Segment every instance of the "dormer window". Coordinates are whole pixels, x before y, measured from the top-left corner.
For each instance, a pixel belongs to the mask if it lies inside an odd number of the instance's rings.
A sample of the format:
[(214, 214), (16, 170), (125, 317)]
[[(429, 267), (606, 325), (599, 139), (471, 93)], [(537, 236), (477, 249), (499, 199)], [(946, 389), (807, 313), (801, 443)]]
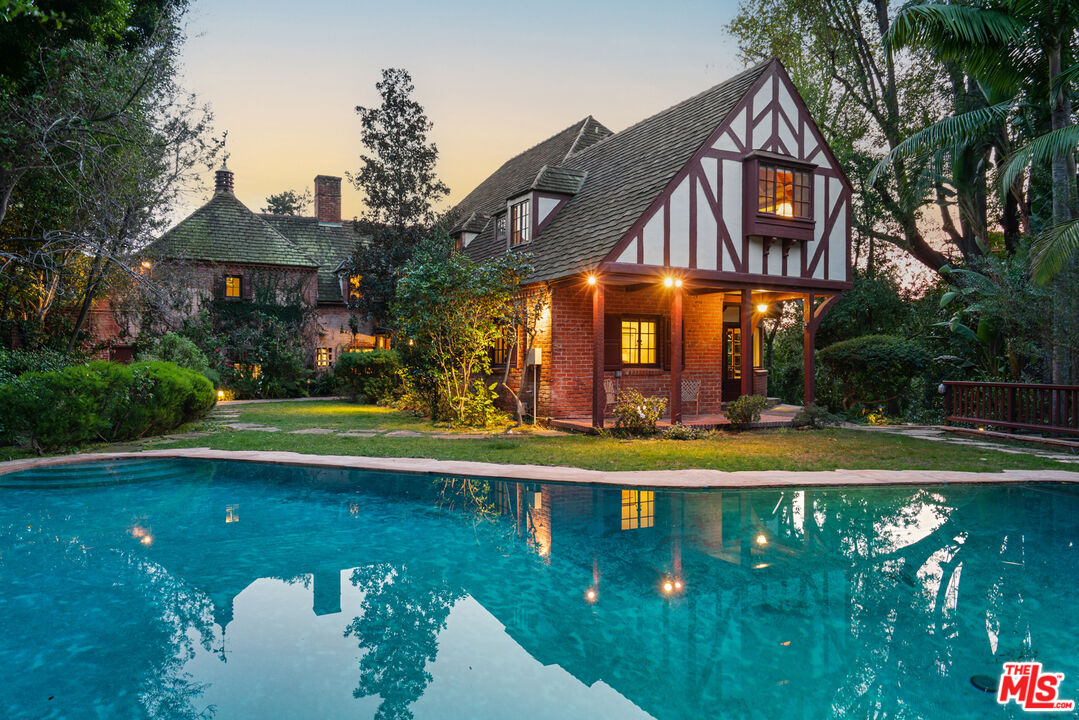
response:
[(500, 241), (505, 240), (507, 233), (507, 219), (505, 214), (500, 214), (495, 219), (495, 238)]
[(781, 165), (760, 163), (758, 174), (758, 210), (763, 213), (773, 214), (781, 217), (807, 219), (811, 217), (810, 200), (810, 173)]
[(530, 216), (530, 201), (526, 199), (515, 204), (510, 207), (510, 245), (511, 247), (530, 242), (531, 237)]

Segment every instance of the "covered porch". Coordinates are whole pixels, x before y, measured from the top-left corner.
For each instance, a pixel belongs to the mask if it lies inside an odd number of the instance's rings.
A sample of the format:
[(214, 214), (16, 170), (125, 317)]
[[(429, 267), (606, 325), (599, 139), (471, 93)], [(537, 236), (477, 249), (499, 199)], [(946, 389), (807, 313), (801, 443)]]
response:
[[(805, 403), (814, 401), (814, 350), (817, 327), (839, 294), (798, 286), (798, 280), (788, 277), (767, 278), (753, 286), (691, 270), (679, 274), (592, 272), (582, 278), (591, 306), (591, 413), (553, 413), (552, 424), (569, 429), (602, 428), (612, 423), (613, 403), (619, 391), (632, 387), (647, 396), (661, 396), (667, 400), (667, 413), (660, 425), (684, 424), (711, 428), (731, 425), (723, 411), (728, 403), (743, 395), (767, 395), (767, 374), (763, 368), (764, 353), (759, 329), (762, 319), (776, 316), (782, 302), (799, 301), (804, 319)], [(787, 406), (781, 410), (771, 409), (762, 414), (761, 426), (788, 425), (798, 407)]]

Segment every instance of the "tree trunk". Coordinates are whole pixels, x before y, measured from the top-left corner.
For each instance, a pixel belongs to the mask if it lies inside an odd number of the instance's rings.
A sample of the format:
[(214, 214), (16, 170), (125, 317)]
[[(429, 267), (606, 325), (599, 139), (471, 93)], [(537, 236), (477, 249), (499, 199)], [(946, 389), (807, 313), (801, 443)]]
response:
[(82, 303), (66, 348), (66, 353), (72, 353), (80, 333), (96, 295), (105, 261), (104, 248), (99, 248), (92, 267), (88, 280)]

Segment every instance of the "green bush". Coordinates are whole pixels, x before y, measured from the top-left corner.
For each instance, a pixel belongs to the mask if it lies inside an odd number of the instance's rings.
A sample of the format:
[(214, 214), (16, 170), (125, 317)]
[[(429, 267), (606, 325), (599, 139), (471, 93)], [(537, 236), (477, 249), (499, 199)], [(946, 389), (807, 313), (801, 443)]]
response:
[(828, 426), (837, 425), (842, 422), (842, 418), (813, 403), (812, 402), (799, 410), (797, 414), (792, 418), (791, 427), (798, 429), (821, 429)]
[(835, 343), (816, 353), (824, 374), (824, 395), (835, 394), (844, 412), (851, 413), (868, 406), (888, 406), (892, 415), (900, 413), (909, 393), (912, 380), (928, 366), (931, 357), (917, 344), (901, 337), (886, 335), (867, 335)]
[(462, 421), (467, 426), (484, 428), (502, 424), (506, 421), (506, 415), (497, 408), (495, 403), (499, 396), (495, 390), (498, 383), (487, 385), (481, 381), (476, 381), (473, 386), (472, 391), (466, 396), (462, 414)]
[(35, 350), (10, 350), (0, 349), (0, 383), (5, 383), (26, 372), (42, 372), (57, 371), (76, 363), (77, 361), (61, 352), (43, 348)]
[(662, 434), (662, 438), (668, 440), (689, 440), (710, 439), (716, 436), (716, 431), (693, 426), (679, 424), (668, 427)]
[(152, 341), (149, 347), (139, 353), (136, 359), (140, 361), (163, 361), (204, 374), (209, 370), (209, 362), (206, 355), (202, 352), (194, 342), (176, 333), (169, 332)]
[(335, 365), (334, 373), (341, 391), (359, 402), (387, 403), (393, 401), (401, 395), (403, 389), (400, 374), (401, 366), (397, 352), (390, 350), (374, 350), (369, 352), (345, 353), (340, 355)]
[(731, 402), (725, 413), (729, 421), (734, 425), (743, 426), (760, 421), (762, 411), (767, 407), (768, 401), (766, 397), (761, 395), (744, 395)]
[(214, 389), (210, 382), (199, 373), (164, 362), (144, 362), (127, 365), (98, 361), (50, 372), (29, 372), (0, 387), (0, 437), (6, 444), (18, 444), (41, 450), (72, 446), (95, 440), (113, 441), (135, 438), (151, 433), (166, 432), (201, 415), (214, 404)]
[(615, 405), (616, 428), (626, 433), (640, 435), (650, 435), (656, 433), (656, 424), (667, 407), (667, 399), (660, 397), (647, 397), (634, 388), (627, 388), (618, 394)]

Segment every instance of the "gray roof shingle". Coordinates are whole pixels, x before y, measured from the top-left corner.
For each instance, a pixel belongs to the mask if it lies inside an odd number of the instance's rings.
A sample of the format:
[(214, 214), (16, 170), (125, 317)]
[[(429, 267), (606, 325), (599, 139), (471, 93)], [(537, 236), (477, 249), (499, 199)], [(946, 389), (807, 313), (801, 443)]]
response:
[[(594, 142), (568, 156), (561, 164), (565, 169), (586, 173), (584, 184), (538, 237), (521, 249), (534, 253), (532, 281), (555, 279), (580, 272), (600, 263), (740, 101), (772, 61), (766, 61), (746, 70), (730, 79), (621, 131)], [(492, 223), (469, 244), (467, 251), (473, 259), (484, 259), (505, 252), (505, 240), (495, 242)], [(485, 187), (493, 176), (472, 193)]]
[(320, 303), (343, 303), (339, 282), (335, 271), (343, 261), (351, 257), (358, 246), (365, 238), (358, 234), (352, 221), (346, 221), (339, 225), (320, 224), (315, 217), (261, 214), (259, 216), (318, 264), (318, 299)]
[(460, 231), (473, 213), (486, 218), (505, 207), (506, 200), (515, 194), (529, 189), (543, 166), (561, 166), (568, 157), (589, 147), (612, 133), (593, 118), (589, 116), (507, 161), (456, 205), (449, 214), (457, 222), (450, 232), (454, 233)]
[(296, 267), (314, 267), (319, 265), (263, 219), (251, 211), (230, 192), (218, 192), (205, 204), (168, 231), (143, 252), (151, 256), (218, 263), (281, 265)]

